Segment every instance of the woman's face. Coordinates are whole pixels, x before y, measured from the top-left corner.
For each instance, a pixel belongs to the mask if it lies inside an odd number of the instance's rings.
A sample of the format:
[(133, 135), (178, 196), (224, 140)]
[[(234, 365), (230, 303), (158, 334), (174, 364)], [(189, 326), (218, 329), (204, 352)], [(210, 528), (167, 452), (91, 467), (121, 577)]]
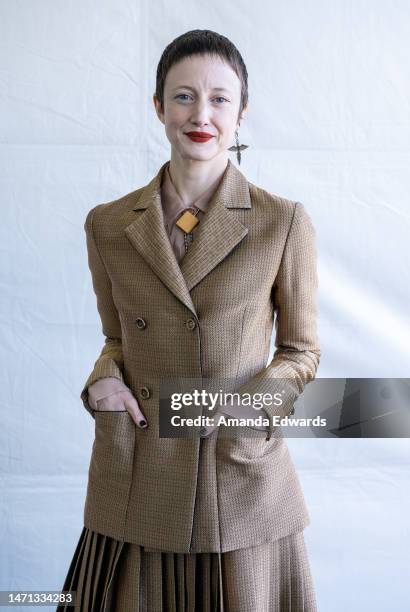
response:
[[(184, 159), (208, 161), (218, 156), (228, 156), (227, 149), (233, 144), (235, 130), (238, 126), (238, 118), (241, 94), (241, 82), (232, 68), (219, 57), (196, 55), (179, 61), (171, 67), (167, 74), (164, 87), (164, 105), (163, 113), (155, 93), (153, 97), (158, 117), (165, 126), (166, 135), (172, 146), (172, 154)], [(212, 135), (210, 139), (193, 140), (186, 134), (190, 132), (199, 132)], [(246, 114), (244, 109), (241, 118)]]

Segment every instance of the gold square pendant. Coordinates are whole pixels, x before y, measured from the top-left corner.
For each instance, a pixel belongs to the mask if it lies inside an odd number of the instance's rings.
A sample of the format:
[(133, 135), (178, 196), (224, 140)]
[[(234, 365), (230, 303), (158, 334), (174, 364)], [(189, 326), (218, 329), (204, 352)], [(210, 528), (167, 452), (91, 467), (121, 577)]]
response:
[(175, 224), (180, 228), (186, 233), (190, 233), (193, 229), (199, 222), (199, 219), (189, 211), (185, 211), (181, 216)]

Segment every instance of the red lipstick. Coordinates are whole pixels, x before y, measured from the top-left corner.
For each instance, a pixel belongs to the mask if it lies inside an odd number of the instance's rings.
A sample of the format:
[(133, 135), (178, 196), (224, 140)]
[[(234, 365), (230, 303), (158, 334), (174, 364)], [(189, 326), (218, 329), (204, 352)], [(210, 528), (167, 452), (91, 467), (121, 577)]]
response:
[(209, 133), (206, 132), (202, 132), (193, 131), (185, 133), (192, 141), (197, 142), (206, 142), (213, 138), (213, 135)]

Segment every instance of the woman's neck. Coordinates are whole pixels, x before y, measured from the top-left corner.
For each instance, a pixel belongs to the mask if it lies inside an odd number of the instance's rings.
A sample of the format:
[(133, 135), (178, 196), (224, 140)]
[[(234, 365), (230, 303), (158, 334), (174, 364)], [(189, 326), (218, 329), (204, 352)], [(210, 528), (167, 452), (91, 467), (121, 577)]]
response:
[(221, 157), (219, 156), (212, 160), (208, 161), (203, 161), (184, 159), (178, 156), (171, 155), (169, 170), (171, 180), (182, 201), (188, 203), (195, 201), (207, 190), (213, 185), (217, 186), (227, 166), (228, 160), (227, 156)]

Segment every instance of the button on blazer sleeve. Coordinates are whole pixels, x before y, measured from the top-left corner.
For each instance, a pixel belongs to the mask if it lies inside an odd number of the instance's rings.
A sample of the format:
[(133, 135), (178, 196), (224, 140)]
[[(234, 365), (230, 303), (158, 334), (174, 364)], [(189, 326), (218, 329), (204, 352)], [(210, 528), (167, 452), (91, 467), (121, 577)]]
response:
[(301, 202), (296, 202), (292, 220), (283, 252), (279, 269), (272, 290), (272, 301), (275, 313), (276, 348), (272, 360), (269, 364), (236, 390), (239, 394), (268, 393), (281, 393), (282, 404), (277, 406), (273, 403), (269, 405), (261, 402), (270, 422), (267, 440), (269, 440), (275, 428), (273, 419), (274, 415), (282, 416), (292, 414), (293, 404), (308, 382), (315, 378), (320, 359), (320, 351), (317, 333), (317, 307), (316, 302), (318, 283), (316, 260), (315, 231), (309, 216)]
[(94, 411), (89, 404), (88, 397), (88, 387), (97, 380), (106, 377), (115, 377), (123, 382), (123, 358), (121, 334), (121, 326), (117, 309), (113, 299), (111, 281), (97, 246), (93, 230), (93, 215), (99, 204), (88, 212), (84, 225), (85, 229), (89, 268), (91, 272), (93, 288), (97, 299), (97, 309), (99, 313), (102, 325), (102, 331), (105, 336), (105, 342), (92, 371), (86, 381), (80, 396), (86, 409), (94, 418)]

